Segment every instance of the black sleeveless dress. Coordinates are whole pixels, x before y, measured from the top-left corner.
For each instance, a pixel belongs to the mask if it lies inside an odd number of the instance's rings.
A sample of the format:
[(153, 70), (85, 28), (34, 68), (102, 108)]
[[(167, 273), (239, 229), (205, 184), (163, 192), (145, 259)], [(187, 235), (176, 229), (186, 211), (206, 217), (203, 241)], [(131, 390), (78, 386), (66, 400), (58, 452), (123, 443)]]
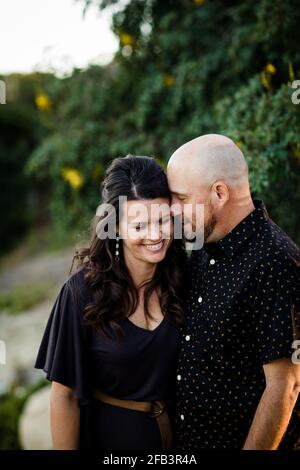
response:
[(84, 281), (84, 273), (87, 268), (84, 264), (81, 269), (67, 279), (61, 288), (51, 311), (39, 349), (34, 367), (45, 370), (48, 380), (58, 382), (73, 389), (74, 394), (79, 398), (80, 416), (80, 449), (162, 449), (162, 443), (156, 419), (143, 412), (116, 407), (99, 401), (92, 396), (92, 388), (98, 388), (107, 394), (117, 398), (146, 401), (165, 400), (172, 425), (174, 425), (174, 409), (177, 361), (179, 349), (179, 328), (168, 313), (153, 331), (136, 326), (129, 318), (124, 318), (119, 323), (124, 332), (124, 336), (119, 343), (115, 334), (113, 338), (106, 338), (94, 330), (83, 321), (82, 308), (93, 300), (90, 290)]

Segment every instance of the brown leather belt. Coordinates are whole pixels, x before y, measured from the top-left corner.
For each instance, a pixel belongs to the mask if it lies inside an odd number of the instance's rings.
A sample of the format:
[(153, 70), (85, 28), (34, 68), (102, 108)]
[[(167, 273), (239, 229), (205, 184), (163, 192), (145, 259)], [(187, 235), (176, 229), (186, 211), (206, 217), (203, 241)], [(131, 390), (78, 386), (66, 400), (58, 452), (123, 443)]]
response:
[(95, 398), (105, 403), (116, 406), (133, 410), (144, 412), (151, 417), (156, 418), (160, 432), (162, 441), (162, 445), (164, 450), (171, 449), (173, 440), (172, 435), (172, 431), (170, 422), (169, 417), (166, 410), (165, 403), (159, 400), (155, 401), (141, 401), (127, 400), (115, 398), (108, 395), (97, 389), (93, 389), (93, 394)]

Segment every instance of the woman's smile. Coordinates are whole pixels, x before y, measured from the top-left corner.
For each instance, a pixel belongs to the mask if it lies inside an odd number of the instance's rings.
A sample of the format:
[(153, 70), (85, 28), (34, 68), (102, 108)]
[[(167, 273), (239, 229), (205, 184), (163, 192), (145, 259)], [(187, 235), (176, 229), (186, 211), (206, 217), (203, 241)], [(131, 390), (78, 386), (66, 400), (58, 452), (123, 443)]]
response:
[(143, 243), (142, 246), (146, 248), (145, 249), (151, 252), (155, 252), (156, 253), (161, 251), (164, 247), (164, 240), (161, 240), (161, 241), (153, 243)]

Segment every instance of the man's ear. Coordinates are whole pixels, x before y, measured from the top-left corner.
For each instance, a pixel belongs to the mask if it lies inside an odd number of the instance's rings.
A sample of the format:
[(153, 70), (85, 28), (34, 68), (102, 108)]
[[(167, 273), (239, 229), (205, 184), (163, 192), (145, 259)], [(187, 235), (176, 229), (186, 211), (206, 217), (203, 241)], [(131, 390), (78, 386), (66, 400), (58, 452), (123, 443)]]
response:
[(224, 205), (229, 199), (229, 189), (227, 185), (224, 181), (220, 180), (218, 181), (217, 181), (213, 184), (211, 192), (212, 192), (212, 200), (213, 204), (220, 205)]

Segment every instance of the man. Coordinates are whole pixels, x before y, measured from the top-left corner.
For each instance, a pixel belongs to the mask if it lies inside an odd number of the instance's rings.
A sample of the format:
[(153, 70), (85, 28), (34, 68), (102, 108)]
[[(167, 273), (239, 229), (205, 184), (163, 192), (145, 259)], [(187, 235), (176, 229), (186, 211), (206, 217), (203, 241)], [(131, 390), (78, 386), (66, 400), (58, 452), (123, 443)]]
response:
[(172, 202), (184, 213), (186, 204), (192, 204), (193, 215), (190, 221), (194, 231), (200, 230), (196, 226), (196, 203), (204, 206), (204, 246), (199, 250), (193, 250), (189, 261), (187, 295), (186, 324), (182, 329), (177, 381), (176, 428), (177, 447), (183, 450), (218, 449), (263, 449), (294, 448), (300, 437), (300, 409), (298, 397), (300, 388), (300, 360), (295, 351), (300, 328), (300, 251), (292, 241), (269, 217), (263, 202), (251, 198), (246, 161), (240, 149), (227, 137), (214, 134), (199, 137), (183, 145), (171, 157), (168, 164), (168, 179), (173, 198)]

